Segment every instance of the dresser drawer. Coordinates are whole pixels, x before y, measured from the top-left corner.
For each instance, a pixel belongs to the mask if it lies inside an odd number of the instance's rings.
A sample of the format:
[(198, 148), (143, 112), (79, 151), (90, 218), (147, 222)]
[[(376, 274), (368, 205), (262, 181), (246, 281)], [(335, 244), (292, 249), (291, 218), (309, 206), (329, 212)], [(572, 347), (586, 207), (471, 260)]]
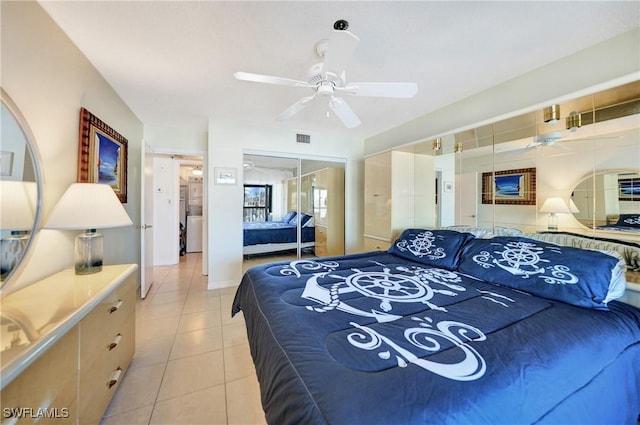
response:
[[(50, 416), (46, 421), (64, 424), (76, 423), (77, 411), (75, 400), (77, 392), (78, 328), (74, 327), (53, 346), (23, 372), (1, 392), (0, 398), (3, 410), (2, 415), (2, 424), (19, 424), (34, 423), (39, 409), (46, 409), (42, 413)], [(19, 409), (12, 412), (21, 417), (18, 421), (3, 409)]]
[(135, 345), (135, 314), (131, 314), (122, 323), (118, 333), (111, 344), (100, 350), (84, 369), (80, 368), (79, 414), (80, 424), (96, 424), (100, 422), (103, 414), (126, 372), (134, 353)]
[(99, 355), (110, 346), (121, 332), (123, 323), (135, 312), (136, 290), (135, 285), (135, 281), (129, 278), (121, 285), (80, 322), (80, 369), (86, 369)]
[(365, 237), (364, 240), (364, 248), (365, 252), (374, 251), (379, 251), (377, 250), (385, 251), (389, 249), (391, 245), (390, 241), (381, 240), (373, 238)]

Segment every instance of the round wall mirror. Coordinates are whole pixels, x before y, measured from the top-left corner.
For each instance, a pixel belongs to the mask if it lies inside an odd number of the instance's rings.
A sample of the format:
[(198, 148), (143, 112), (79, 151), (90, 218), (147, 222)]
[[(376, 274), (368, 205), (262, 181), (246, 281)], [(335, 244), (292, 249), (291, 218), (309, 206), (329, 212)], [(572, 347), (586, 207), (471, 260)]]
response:
[(579, 222), (587, 227), (605, 231), (631, 232), (640, 234), (640, 170), (600, 170), (582, 180), (577, 184), (572, 193), (572, 198), (575, 208), (574, 216)]
[(41, 210), (42, 188), (41, 172), (34, 140), (26, 121), (13, 101), (4, 90), (0, 89), (1, 99), (0, 180), (0, 289), (6, 289), (8, 283), (21, 267), (33, 239), (39, 227)]

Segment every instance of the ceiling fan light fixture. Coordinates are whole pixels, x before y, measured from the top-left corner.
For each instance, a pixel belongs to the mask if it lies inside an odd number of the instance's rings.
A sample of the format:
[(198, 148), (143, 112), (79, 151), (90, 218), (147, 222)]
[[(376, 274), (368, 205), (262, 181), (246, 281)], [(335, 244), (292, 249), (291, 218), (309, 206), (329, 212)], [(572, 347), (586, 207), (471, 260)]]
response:
[(560, 116), (560, 107), (558, 104), (554, 104), (543, 109), (544, 122), (545, 122), (551, 125), (558, 123)]
[(581, 116), (578, 112), (574, 111), (572, 111), (566, 119), (566, 129), (570, 130), (571, 132), (575, 132), (579, 128), (582, 126), (581, 121)]

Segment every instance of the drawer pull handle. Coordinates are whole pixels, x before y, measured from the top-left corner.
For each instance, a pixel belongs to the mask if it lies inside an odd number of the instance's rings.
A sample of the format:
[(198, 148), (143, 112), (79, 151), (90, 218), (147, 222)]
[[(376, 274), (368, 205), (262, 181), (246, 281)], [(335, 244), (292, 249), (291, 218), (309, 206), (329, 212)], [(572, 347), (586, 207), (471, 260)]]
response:
[(116, 311), (122, 306), (123, 302), (122, 300), (118, 300), (118, 301), (115, 305), (110, 308), (109, 312), (110, 314), (115, 312)]
[(111, 380), (107, 383), (107, 386), (109, 389), (116, 385), (118, 382), (122, 373), (122, 369), (119, 367), (113, 372)]
[(114, 338), (112, 342), (110, 343), (108, 347), (109, 351), (113, 350), (119, 343), (122, 337), (121, 334), (117, 334)]

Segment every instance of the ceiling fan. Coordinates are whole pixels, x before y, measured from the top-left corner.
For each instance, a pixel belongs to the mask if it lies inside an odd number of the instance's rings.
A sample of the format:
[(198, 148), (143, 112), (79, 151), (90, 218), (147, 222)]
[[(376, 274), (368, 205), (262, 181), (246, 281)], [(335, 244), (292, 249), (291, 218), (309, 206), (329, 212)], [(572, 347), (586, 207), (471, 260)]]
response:
[(519, 151), (523, 151), (539, 147), (548, 147), (555, 146), (557, 142), (568, 142), (592, 140), (598, 140), (620, 138), (616, 136), (610, 136), (582, 138), (572, 138), (570, 139), (563, 137), (563, 131), (557, 131), (553, 132), (534, 136), (532, 141), (525, 146), (515, 147), (507, 147), (496, 150), (496, 153), (501, 153), (510, 152), (514, 153)]
[(312, 101), (319, 98), (328, 99), (328, 107), (347, 128), (354, 128), (361, 124), (360, 120), (340, 94), (359, 96), (397, 98), (412, 98), (417, 92), (417, 84), (409, 82), (347, 82), (345, 66), (359, 42), (359, 38), (347, 30), (348, 22), (344, 20), (339, 20), (334, 23), (334, 29), (328, 39), (319, 41), (316, 45), (316, 51), (323, 61), (310, 67), (306, 81), (267, 75), (244, 72), (235, 72), (234, 77), (239, 80), (286, 86), (307, 88), (313, 91), (311, 95), (303, 97), (280, 114), (276, 119), (280, 121), (287, 120), (302, 110)]

